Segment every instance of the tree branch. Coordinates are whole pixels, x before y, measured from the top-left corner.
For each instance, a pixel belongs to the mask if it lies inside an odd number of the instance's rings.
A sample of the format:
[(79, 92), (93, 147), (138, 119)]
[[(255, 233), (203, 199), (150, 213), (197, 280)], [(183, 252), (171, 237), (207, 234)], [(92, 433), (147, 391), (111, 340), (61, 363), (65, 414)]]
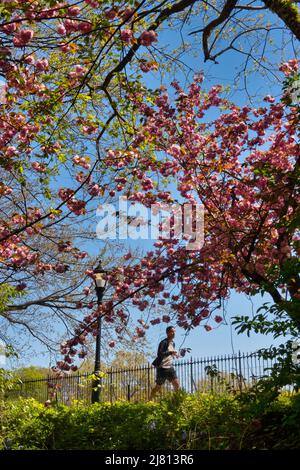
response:
[(285, 24), (292, 32), (299, 41), (300, 39), (300, 16), (299, 7), (297, 6), (295, 1), (289, 0), (264, 0), (265, 5), (282, 20)]

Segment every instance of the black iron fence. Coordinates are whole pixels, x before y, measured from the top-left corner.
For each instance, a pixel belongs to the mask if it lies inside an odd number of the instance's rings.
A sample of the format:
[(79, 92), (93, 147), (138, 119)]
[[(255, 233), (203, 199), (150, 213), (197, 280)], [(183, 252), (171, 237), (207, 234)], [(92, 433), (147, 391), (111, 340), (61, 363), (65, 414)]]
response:
[[(269, 375), (274, 361), (260, 357), (257, 353), (243, 354), (239, 353), (234, 355), (220, 356), (206, 358), (183, 360), (174, 362), (181, 388), (189, 393), (202, 392), (220, 393), (226, 391), (235, 393), (249, 388), (264, 376)], [(62, 378), (50, 376), (44, 379), (28, 380), (18, 383), (5, 395), (8, 400), (19, 397), (32, 397), (42, 402), (49, 399), (66, 404), (72, 404), (76, 399), (90, 404), (93, 379), (91, 373), (66, 375)], [(155, 383), (155, 369), (149, 363), (145, 365), (128, 369), (107, 369), (101, 378), (101, 401), (114, 402), (118, 400), (137, 401), (145, 401), (149, 399), (150, 392)], [(172, 390), (171, 384), (167, 383), (162, 389), (162, 393)]]

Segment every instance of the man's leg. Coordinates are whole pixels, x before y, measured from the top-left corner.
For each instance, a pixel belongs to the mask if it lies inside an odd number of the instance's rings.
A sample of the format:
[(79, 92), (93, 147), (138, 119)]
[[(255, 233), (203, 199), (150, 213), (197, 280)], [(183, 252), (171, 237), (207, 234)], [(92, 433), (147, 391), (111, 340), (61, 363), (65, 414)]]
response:
[(157, 384), (156, 384), (154, 388), (151, 391), (150, 398), (148, 399), (152, 400), (155, 396), (157, 393), (158, 392), (160, 391), (161, 387), (161, 385)]

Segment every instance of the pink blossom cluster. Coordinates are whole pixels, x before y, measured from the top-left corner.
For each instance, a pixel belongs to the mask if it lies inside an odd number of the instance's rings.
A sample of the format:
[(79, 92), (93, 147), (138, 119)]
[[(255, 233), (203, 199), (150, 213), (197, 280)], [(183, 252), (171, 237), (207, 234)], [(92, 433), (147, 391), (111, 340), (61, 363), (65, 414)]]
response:
[[(35, 62), (35, 64), (36, 70), (41, 71), (43, 71), (48, 70), (49, 66), (48, 60), (46, 59), (42, 59)], [(32, 60), (31, 58), (32, 62), (33, 62), (33, 57)]]
[(155, 31), (151, 30), (146, 30), (148, 31), (143, 31), (140, 36), (140, 41), (141, 45), (148, 47), (152, 45), (152, 43), (157, 41), (157, 34)]
[(47, 166), (45, 164), (38, 162), (34, 161), (36, 162), (32, 162), (32, 165), (31, 165), (34, 170), (41, 173), (45, 173), (47, 170)]
[(128, 29), (124, 29), (120, 31), (120, 37), (122, 41), (128, 44), (130, 44), (133, 38), (133, 34), (132, 30)]
[(15, 47), (23, 47), (27, 45), (33, 38), (34, 34), (34, 31), (29, 29), (23, 29), (25, 30), (20, 30), (15, 36), (13, 40), (13, 43)]
[(87, 68), (80, 66), (82, 65), (77, 65), (73, 71), (69, 72), (69, 77), (72, 79), (76, 78), (80, 78), (84, 76), (87, 72)]
[(75, 155), (72, 160), (74, 163), (75, 164), (84, 168), (84, 169), (88, 169), (90, 168), (89, 157), (85, 157), (83, 156)]
[(79, 200), (73, 197), (67, 202), (67, 206), (74, 214), (79, 216), (80, 215), (84, 214), (86, 211), (85, 209), (86, 205), (86, 201), (82, 200)]
[(99, 2), (100, 4), (99, 0), (84, 0), (85, 2), (86, 3), (93, 8), (95, 8), (99, 7)]
[(298, 71), (299, 60), (295, 58), (296, 59), (292, 59), (280, 65), (279, 70), (283, 72), (286, 75), (284, 76), (288, 76)]
[(66, 201), (70, 199), (74, 194), (74, 190), (73, 190), (69, 188), (60, 188), (58, 192), (58, 196), (64, 201)]
[(145, 73), (146, 73), (152, 70), (158, 70), (158, 63), (154, 61), (140, 61), (140, 69)]
[(64, 21), (57, 26), (57, 33), (61, 35), (62, 36), (69, 35), (73, 32), (75, 32), (88, 33), (92, 31), (93, 27), (92, 23), (90, 21), (82, 20), (82, 21), (71, 19), (65, 19)]

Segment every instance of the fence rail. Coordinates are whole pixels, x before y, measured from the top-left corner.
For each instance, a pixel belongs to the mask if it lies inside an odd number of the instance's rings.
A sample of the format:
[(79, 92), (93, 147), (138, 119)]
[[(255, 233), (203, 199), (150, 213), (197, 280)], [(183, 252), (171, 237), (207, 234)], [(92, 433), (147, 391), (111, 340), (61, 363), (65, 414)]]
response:
[[(181, 387), (188, 393), (201, 392), (207, 392), (220, 393), (225, 391), (238, 392), (249, 388), (264, 376), (269, 375), (274, 361), (262, 358), (256, 353), (228, 355), (178, 361), (174, 363)], [(75, 400), (79, 400), (88, 404), (91, 400), (92, 384), (91, 373), (73, 374), (60, 378), (49, 376), (45, 379), (27, 380), (17, 384), (5, 394), (7, 399), (11, 399), (19, 397), (32, 397), (42, 402), (54, 397), (59, 403), (70, 404)], [(151, 389), (155, 383), (155, 368), (149, 364), (145, 365), (128, 369), (108, 369), (101, 379), (101, 401), (107, 401), (112, 403), (118, 400), (139, 401), (148, 401)], [(162, 394), (173, 388), (168, 382), (162, 389)]]

